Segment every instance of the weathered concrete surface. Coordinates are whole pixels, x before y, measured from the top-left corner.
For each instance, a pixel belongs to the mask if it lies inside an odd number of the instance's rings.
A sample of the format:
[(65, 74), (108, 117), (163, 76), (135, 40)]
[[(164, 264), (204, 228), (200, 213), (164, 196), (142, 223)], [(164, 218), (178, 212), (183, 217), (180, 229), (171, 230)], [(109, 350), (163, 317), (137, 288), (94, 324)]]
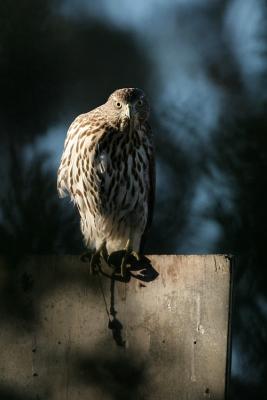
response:
[[(164, 400), (223, 399), (225, 390), (230, 281), (230, 263), (228, 258), (220, 255), (198, 256), (170, 256), (149, 256), (153, 267), (160, 275), (148, 274), (144, 280), (133, 278), (127, 283), (114, 281), (104, 277), (89, 276), (87, 264), (80, 262), (79, 257), (65, 256), (28, 257), (24, 261), (14, 265), (2, 259), (0, 271), (1, 292), (0, 367), (0, 399), (29, 400), (33, 399), (74, 400), (90, 399), (95, 400), (127, 399)], [(109, 311), (111, 301), (116, 312), (116, 319), (109, 325), (100, 283), (104, 293)]]

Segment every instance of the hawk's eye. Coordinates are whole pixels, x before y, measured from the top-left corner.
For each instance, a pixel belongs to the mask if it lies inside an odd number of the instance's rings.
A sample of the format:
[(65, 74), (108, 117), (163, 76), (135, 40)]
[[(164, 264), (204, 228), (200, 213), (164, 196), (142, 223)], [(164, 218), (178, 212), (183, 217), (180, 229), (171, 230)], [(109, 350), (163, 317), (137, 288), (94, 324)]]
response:
[(115, 103), (116, 106), (119, 110), (122, 106), (122, 103), (118, 101), (116, 102)]
[(137, 106), (139, 107), (143, 106), (143, 100), (141, 99), (140, 98), (137, 102)]

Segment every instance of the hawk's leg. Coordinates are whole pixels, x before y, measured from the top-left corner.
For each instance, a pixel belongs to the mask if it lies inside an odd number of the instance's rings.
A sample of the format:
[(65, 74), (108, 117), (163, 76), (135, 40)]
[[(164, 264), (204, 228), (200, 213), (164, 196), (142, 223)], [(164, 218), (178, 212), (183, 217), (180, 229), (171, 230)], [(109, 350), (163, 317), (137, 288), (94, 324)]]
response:
[(87, 251), (83, 253), (82, 253), (80, 257), (80, 260), (83, 262), (89, 262), (91, 260), (92, 256), (92, 252), (88, 251)]
[(124, 254), (122, 259), (120, 269), (121, 275), (124, 279), (126, 275), (127, 264), (129, 259), (129, 256), (133, 256), (138, 261), (142, 260), (141, 259), (141, 257), (140, 253), (137, 252), (132, 250), (131, 246), (131, 242), (130, 239), (128, 239), (124, 250)]
[(101, 259), (102, 259), (106, 260), (107, 256), (106, 244), (104, 241), (99, 248), (93, 253), (90, 262), (90, 273), (93, 274), (97, 273), (100, 269), (101, 265)]

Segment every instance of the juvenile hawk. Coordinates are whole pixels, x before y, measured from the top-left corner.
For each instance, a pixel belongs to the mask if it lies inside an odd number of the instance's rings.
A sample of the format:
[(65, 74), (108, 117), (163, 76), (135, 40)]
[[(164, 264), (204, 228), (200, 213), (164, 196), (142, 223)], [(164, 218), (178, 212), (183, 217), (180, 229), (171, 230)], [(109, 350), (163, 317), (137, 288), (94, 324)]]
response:
[[(154, 152), (151, 129), (148, 123), (149, 111), (149, 104), (144, 92), (136, 88), (125, 88), (117, 90), (111, 94), (106, 103), (87, 113), (79, 115), (71, 125), (68, 131), (59, 169), (57, 187), (61, 198), (68, 193), (78, 208), (81, 219), (81, 229), (87, 248), (95, 255), (93, 259), (104, 251), (109, 254), (124, 249), (126, 253), (138, 255), (142, 249), (145, 235), (151, 223), (154, 199)], [(121, 266), (123, 275), (125, 266), (125, 258)]]

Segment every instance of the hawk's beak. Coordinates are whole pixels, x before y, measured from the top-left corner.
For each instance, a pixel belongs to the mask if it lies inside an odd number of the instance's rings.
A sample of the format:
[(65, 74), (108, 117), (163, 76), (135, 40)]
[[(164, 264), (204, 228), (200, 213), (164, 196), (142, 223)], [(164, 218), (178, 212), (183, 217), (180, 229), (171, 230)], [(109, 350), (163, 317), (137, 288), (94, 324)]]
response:
[(125, 114), (130, 120), (132, 116), (132, 108), (130, 104), (127, 104), (126, 107)]

